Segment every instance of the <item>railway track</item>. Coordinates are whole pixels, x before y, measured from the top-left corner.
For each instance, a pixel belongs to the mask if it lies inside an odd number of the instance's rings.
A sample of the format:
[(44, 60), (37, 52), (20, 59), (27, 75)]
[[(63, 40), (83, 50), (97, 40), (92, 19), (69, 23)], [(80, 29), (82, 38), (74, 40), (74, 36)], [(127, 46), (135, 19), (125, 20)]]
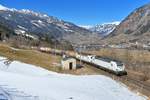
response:
[(143, 89), (144, 89), (148, 91), (149, 91), (149, 96), (150, 94), (150, 84), (147, 83), (143, 81), (132, 78), (128, 76), (121, 76), (122, 79), (132, 83), (138, 86), (141, 92)]

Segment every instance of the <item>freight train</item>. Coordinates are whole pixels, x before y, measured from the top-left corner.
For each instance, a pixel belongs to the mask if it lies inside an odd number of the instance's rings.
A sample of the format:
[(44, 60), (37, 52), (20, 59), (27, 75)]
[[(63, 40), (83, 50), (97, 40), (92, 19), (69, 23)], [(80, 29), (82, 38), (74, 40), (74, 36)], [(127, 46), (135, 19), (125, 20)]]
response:
[(93, 65), (96, 66), (96, 67), (104, 70), (115, 74), (119, 76), (123, 75), (127, 75), (127, 72), (125, 70), (125, 65), (120, 61), (113, 60), (108, 58), (105, 58), (93, 55), (82, 55), (77, 53), (76, 55), (76, 59), (81, 60), (82, 61)]

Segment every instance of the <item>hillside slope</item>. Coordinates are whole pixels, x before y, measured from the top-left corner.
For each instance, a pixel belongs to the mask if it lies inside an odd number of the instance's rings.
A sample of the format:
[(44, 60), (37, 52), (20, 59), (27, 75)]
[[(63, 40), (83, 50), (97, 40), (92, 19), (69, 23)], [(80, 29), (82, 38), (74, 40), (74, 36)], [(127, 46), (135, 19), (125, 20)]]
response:
[[(14, 100), (73, 100), (85, 100), (83, 99), (90, 100), (127, 100), (125, 99), (132, 100), (145, 100), (147, 99), (134, 93), (130, 91), (124, 86), (109, 78), (101, 75), (95, 75), (87, 76), (89, 75), (81, 76), (69, 75), (54, 73), (56, 72), (51, 72), (41, 68), (40, 67), (27, 64), (16, 61), (14, 61), (8, 65), (5, 65), (6, 58), (2, 57), (0, 57), (0, 76), (1, 80), (0, 85), (0, 89), (6, 90), (5, 91), (5, 93), (9, 94), (9, 98), (10, 97)], [(20, 84), (20, 83), (24, 83), (25, 84)]]

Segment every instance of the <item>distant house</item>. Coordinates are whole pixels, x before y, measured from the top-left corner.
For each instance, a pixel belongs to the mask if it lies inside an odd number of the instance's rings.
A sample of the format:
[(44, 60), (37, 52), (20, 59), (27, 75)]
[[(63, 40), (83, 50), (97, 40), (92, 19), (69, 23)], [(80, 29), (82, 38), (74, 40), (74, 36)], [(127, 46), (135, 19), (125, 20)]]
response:
[(63, 57), (63, 59), (61, 61), (62, 69), (65, 70), (72, 70), (76, 69), (76, 59), (69, 57)]

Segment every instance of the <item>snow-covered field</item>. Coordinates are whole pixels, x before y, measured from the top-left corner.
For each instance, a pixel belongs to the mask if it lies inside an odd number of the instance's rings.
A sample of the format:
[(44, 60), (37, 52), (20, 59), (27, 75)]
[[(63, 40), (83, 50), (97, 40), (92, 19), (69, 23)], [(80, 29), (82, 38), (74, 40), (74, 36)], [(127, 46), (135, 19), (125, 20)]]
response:
[(1, 100), (1, 98), (8, 98), (8, 100), (146, 100), (146, 98), (138, 95), (132, 92), (126, 88), (126, 87), (107, 77), (99, 75), (93, 75), (87, 76), (89, 75), (82, 76), (78, 76), (70, 75), (60, 74), (53, 72), (48, 71), (39, 67), (34, 66), (32, 65), (26, 64), (16, 61), (10, 62), (12, 61), (7, 61), (7, 59), (2, 57), (0, 57), (0, 99)]

